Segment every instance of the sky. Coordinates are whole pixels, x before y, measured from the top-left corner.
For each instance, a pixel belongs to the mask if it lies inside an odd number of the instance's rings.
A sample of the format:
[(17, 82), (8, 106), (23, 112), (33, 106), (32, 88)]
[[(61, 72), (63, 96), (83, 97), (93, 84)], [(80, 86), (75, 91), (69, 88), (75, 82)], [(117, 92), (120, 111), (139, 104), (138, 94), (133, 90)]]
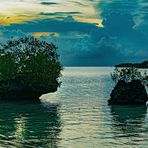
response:
[(9, 39), (29, 36), (31, 35), (41, 40), (45, 40), (48, 42), (52, 42), (58, 46), (58, 53), (60, 56), (60, 60), (64, 66), (112, 66), (116, 64), (128, 62), (141, 62), (148, 59), (148, 0), (76, 0), (1, 0), (0, 5), (0, 42), (4, 42)]

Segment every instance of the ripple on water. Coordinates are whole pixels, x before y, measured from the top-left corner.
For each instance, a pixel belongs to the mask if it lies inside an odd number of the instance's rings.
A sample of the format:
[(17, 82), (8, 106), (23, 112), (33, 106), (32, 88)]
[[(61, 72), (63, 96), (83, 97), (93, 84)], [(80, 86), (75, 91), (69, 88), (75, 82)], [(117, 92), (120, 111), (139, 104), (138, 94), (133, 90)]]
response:
[[(142, 106), (108, 106), (107, 101), (113, 85), (114, 85), (110, 79), (110, 74), (113, 68), (77, 68), (69, 68), (65, 70), (62, 80), (62, 85), (55, 94), (47, 94), (41, 97), (41, 102), (10, 102), (0, 101), (0, 147), (45, 147), (54, 148), (58, 147), (65, 148), (89, 148), (108, 147), (112, 148), (117, 147), (125, 148), (138, 147), (146, 148), (148, 144), (148, 116), (146, 108)], [(75, 75), (75, 71), (78, 71)]]

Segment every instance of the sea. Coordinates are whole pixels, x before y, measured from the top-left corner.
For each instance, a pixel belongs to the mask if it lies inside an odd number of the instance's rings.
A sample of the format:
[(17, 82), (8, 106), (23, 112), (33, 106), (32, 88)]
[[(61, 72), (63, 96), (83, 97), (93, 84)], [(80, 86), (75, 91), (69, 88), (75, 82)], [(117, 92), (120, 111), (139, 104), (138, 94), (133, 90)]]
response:
[(107, 100), (110, 98), (110, 93), (115, 85), (110, 75), (114, 68), (112, 67), (64, 67), (64, 71), (62, 73), (62, 77), (58, 80), (63, 82), (57, 92), (46, 94), (40, 97), (40, 101), (0, 101), (0, 147), (17, 148), (87, 148), (148, 148), (148, 112), (146, 106), (118, 106), (120, 105), (112, 106), (108, 106)]

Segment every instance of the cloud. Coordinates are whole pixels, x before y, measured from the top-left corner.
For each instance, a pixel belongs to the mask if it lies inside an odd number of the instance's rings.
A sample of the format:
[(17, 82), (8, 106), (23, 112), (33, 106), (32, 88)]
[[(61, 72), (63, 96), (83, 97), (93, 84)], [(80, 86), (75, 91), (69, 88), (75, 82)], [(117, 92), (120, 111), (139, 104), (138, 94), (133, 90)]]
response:
[(70, 1), (73, 3), (79, 6), (84, 6), (84, 7), (88, 6), (88, 5), (81, 2), (75, 1)]
[[(53, 36), (47, 37), (41, 37), (40, 39), (46, 40), (47, 41), (51, 41), (56, 44), (59, 47), (58, 52), (60, 56), (60, 59), (64, 65), (69, 66), (88, 66), (107, 65), (113, 65), (122, 61), (123, 59), (124, 48), (119, 44), (118, 44), (116, 39), (113, 39), (109, 36), (105, 35), (106, 33), (102, 30), (95, 30), (90, 33), (71, 32), (63, 33), (62, 32), (56, 37), (53, 33)], [(94, 34), (96, 37), (98, 33), (102, 34), (97, 37), (99, 38), (94, 37)]]
[(54, 2), (42, 2), (39, 4), (46, 5), (55, 5), (59, 3)]
[[(26, 33), (35, 32), (52, 32), (54, 33), (49, 36), (40, 37), (40, 39), (45, 40), (49, 42), (51, 41), (58, 45), (59, 49), (57, 50), (60, 55), (60, 59), (64, 65), (78, 66), (90, 65), (88, 66), (101, 65), (114, 65), (123, 62), (131, 62), (144, 60), (148, 54), (147, 45), (148, 45), (147, 38), (139, 31), (134, 28), (135, 24), (133, 17), (129, 14), (117, 13), (111, 13), (106, 16), (103, 22), (105, 28), (99, 28), (92, 24), (76, 22), (73, 17), (69, 16), (63, 20), (60, 21), (55, 19), (48, 19), (38, 20), (34, 22), (30, 22), (23, 24), (14, 24), (6, 28), (9, 30), (19, 29)], [(58, 33), (58, 36), (55, 36), (54, 32)]]
[(0, 30), (1, 34), (0, 32), (0, 43), (5, 43), (7, 40), (12, 39), (17, 39), (22, 37), (26, 37), (30, 35), (23, 32), (20, 30), (13, 30), (9, 31), (11, 30), (7, 30), (4, 28)]
[(69, 15), (73, 15), (82, 14), (79, 12), (56, 12), (52, 13), (40, 12), (39, 15), (52, 16), (60, 16), (67, 15), (65, 16)]
[(71, 17), (67, 17), (67, 21), (66, 19), (62, 20), (50, 19), (44, 19), (33, 21), (27, 22), (29, 23), (19, 24), (13, 24), (10, 26), (6, 26), (6, 29), (9, 30), (22, 30), (22, 31), (27, 33), (34, 32), (66, 32), (73, 31), (71, 32), (75, 31), (87, 33), (85, 32), (89, 33), (92, 29), (97, 29), (98, 27), (94, 24), (87, 23), (83, 23), (75, 21)]
[[(105, 32), (100, 30), (94, 30), (90, 33), (80, 32), (73, 31), (75, 32), (62, 32), (57, 36), (56, 37), (55, 33), (52, 33), (48, 36), (41, 36), (40, 38), (41, 40), (45, 40), (48, 42), (52, 42), (56, 44), (59, 47), (58, 52), (60, 55), (60, 59), (64, 65), (82, 66), (87, 65), (85, 66), (100, 65), (108, 65), (108, 63), (113, 64), (117, 63), (117, 61), (121, 61), (120, 55), (121, 57), (122, 55), (122, 46), (121, 48), (119, 44), (117, 44), (116, 39), (112, 39), (108, 36), (104, 37), (105, 36)], [(0, 39), (2, 36), (3, 40), (3, 41), (11, 38), (11, 39), (15, 37), (16, 38), (28, 36), (29, 34), (23, 32), (19, 30), (17, 31), (3, 30)], [(97, 37), (98, 33), (102, 34), (101, 35)], [(119, 48), (121, 49), (119, 52)]]
[[(48, 16), (54, 18), (36, 20), (20, 24), (12, 24), (9, 26), (5, 27), (7, 31), (4, 31), (2, 35), (0, 35), (5, 37), (10, 35), (17, 36), (25, 34), (40, 32), (50, 32), (49, 35), (40, 37), (41, 40), (45, 40), (49, 42), (53, 42), (59, 46), (58, 52), (61, 60), (64, 65), (82, 66), (87, 65), (91, 66), (98, 65), (114, 65), (123, 62), (139, 62), (147, 59), (148, 51), (148, 17), (146, 12), (147, 8), (146, 1), (142, 0), (135, 0), (131, 1), (127, 0), (113, 0), (109, 1), (99, 0), (99, 2), (93, 1), (96, 5), (95, 13), (103, 19), (103, 23), (104, 27), (102, 28), (97, 27), (96, 24), (77, 22), (75, 17), (81, 13), (78, 11), (68, 11), (62, 12), (46, 13), (42, 12), (41, 16)], [(82, 6), (78, 1), (74, 1), (76, 5)], [(17, 32), (18, 29), (22, 31)], [(55, 32), (59, 34), (56, 36)]]
[(148, 29), (147, 31), (148, 25), (148, 19), (146, 9), (146, 1), (140, 0), (142, 1), (136, 0), (131, 1), (125, 0), (126, 1), (117, 0), (113, 0), (108, 2), (102, 0), (97, 6), (100, 11), (101, 9), (101, 17), (104, 19), (103, 23), (105, 31), (112, 37), (116, 38), (118, 44), (122, 45), (123, 48), (124, 46), (124, 51), (125, 51), (122, 56), (125, 62), (135, 62), (145, 60), (148, 58), (144, 55), (148, 55)]
[(68, 16), (62, 20), (64, 20), (64, 22), (75, 22), (74, 18), (72, 16)]
[(148, 38), (142, 30), (144, 30), (144, 24), (146, 25), (147, 20), (148, 19), (144, 18), (144, 23), (140, 24), (141, 28), (134, 27), (138, 24), (136, 18), (141, 17), (136, 15), (139, 10), (139, 1), (135, 0), (130, 2), (118, 0), (119, 1), (113, 1), (109, 3), (105, 2), (98, 6), (101, 11), (101, 15), (104, 21), (103, 22), (104, 28), (94, 28), (89, 32), (79, 32), (75, 30), (75, 32), (70, 32), (65, 33), (61, 32), (58, 38), (53, 37), (57, 44), (58, 39), (59, 51), (61, 58), (62, 62), (66, 65), (90, 65), (88, 66), (95, 65), (114, 65), (118, 63), (125, 62), (139, 62), (147, 59), (148, 51)]

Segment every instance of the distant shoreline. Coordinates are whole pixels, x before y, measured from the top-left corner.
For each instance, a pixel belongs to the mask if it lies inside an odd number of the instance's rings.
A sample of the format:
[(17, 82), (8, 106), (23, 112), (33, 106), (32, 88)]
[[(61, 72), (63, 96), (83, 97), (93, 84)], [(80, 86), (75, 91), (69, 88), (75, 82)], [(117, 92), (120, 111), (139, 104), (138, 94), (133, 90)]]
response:
[(114, 66), (117, 67), (131, 67), (142, 68), (146, 68), (147, 70), (148, 66), (148, 60), (146, 61), (145, 61), (141, 63), (124, 63), (116, 65)]
[(62, 66), (65, 68), (88, 68), (86, 67), (90, 68), (88, 67), (93, 68), (112, 68), (116, 66)]

